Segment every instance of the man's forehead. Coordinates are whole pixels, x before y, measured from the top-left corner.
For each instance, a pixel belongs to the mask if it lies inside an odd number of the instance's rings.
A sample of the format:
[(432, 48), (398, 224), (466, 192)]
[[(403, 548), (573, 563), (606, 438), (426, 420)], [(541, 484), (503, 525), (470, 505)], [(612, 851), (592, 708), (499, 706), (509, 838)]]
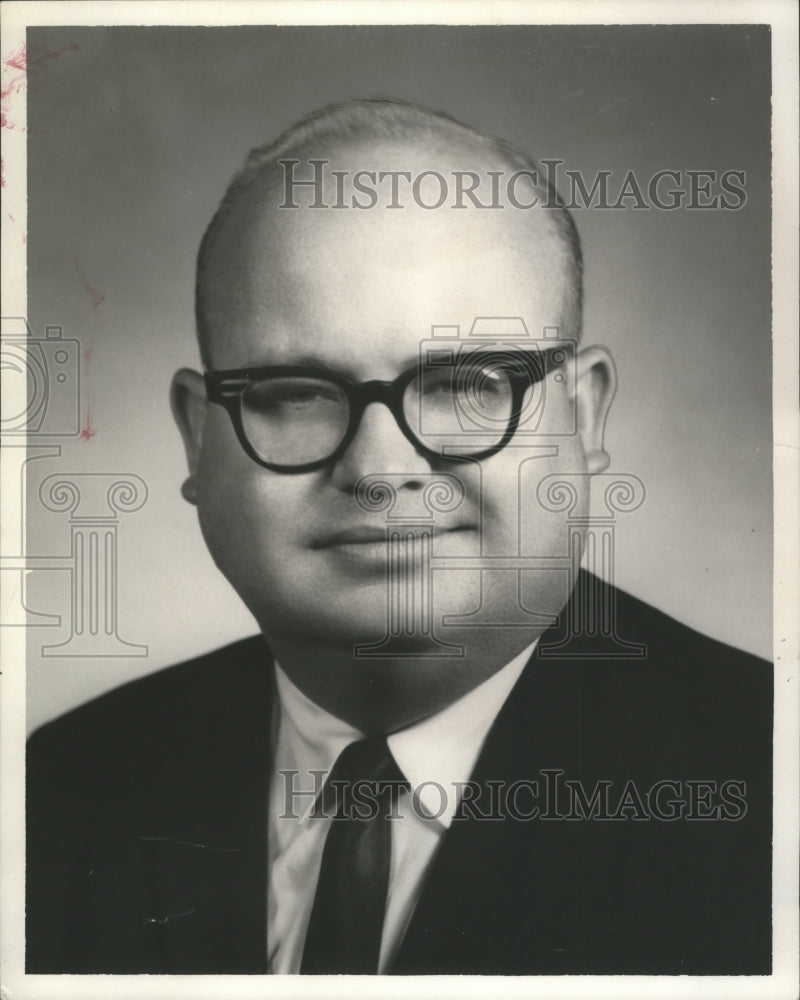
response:
[[(368, 327), (391, 341), (413, 329), (413, 336), (423, 336), (433, 323), (471, 323), (471, 309), (482, 315), (531, 315), (532, 301), (544, 322), (557, 325), (566, 282), (567, 252), (546, 209), (480, 209), (470, 203), (463, 209), (422, 207), (411, 198), (402, 208), (388, 207), (403, 189), (392, 193), (390, 178), (381, 201), (367, 209), (351, 207), (348, 196), (355, 190), (357, 172), (403, 171), (415, 178), (432, 169), (450, 178), (455, 170), (484, 172), (503, 169), (496, 159), (468, 148), (454, 150), (448, 146), (426, 150), (403, 143), (385, 142), (328, 150), (323, 147), (295, 156), (294, 177), (313, 179), (314, 161), (326, 160), (320, 199), (316, 187), (296, 189), (295, 208), (288, 208), (282, 173), (256, 182), (233, 209), (218, 236), (206, 282), (204, 307), (210, 331), (235, 315), (246, 326), (254, 320), (275, 330), (277, 347), (281, 329), (323, 328), (341, 343), (359, 341)], [(398, 329), (391, 327), (391, 314), (398, 315)], [(315, 200), (325, 207), (311, 208)]]
[[(537, 198), (534, 186), (526, 172), (502, 159), (497, 152), (479, 145), (437, 137), (434, 132), (427, 140), (404, 140), (352, 141), (345, 144), (321, 142), (284, 156), (264, 170), (230, 212), (218, 239), (233, 245), (244, 240), (255, 240), (265, 252), (272, 242), (294, 238), (312, 244), (314, 231), (328, 224), (363, 240), (385, 233), (395, 236), (404, 229), (433, 234), (442, 240), (459, 234), (459, 226), (490, 225), (495, 237), (501, 232), (503, 242), (524, 244), (527, 253), (551, 252), (553, 243), (558, 242), (557, 227), (548, 209), (530, 205)], [(547, 197), (539, 192), (540, 204)]]

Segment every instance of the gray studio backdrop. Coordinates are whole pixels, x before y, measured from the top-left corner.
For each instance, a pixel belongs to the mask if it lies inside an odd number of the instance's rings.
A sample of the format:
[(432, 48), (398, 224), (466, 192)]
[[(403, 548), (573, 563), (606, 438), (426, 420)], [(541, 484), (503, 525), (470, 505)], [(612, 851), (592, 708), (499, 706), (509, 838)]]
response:
[[(67, 436), (53, 437), (55, 423), (40, 427), (30, 442), (61, 447), (31, 451), (27, 479), (28, 552), (43, 558), (27, 582), (26, 605), (40, 616), (29, 629), (29, 727), (122, 681), (254, 632), (254, 622), (210, 562), (191, 509), (179, 496), (185, 463), (166, 399), (171, 373), (182, 364), (198, 365), (193, 328), (193, 265), (198, 241), (232, 173), (249, 150), (315, 107), (337, 99), (390, 94), (434, 107), (592, 178), (601, 170), (612, 171), (612, 188), (631, 169), (645, 182), (659, 170), (745, 171), (746, 204), (738, 210), (581, 209), (576, 214), (587, 260), (585, 341), (608, 344), (616, 358), (620, 385), (607, 430), (613, 471), (637, 475), (646, 486), (646, 501), (617, 524), (616, 583), (697, 628), (764, 656), (771, 656), (772, 546), (770, 263), (770, 58), (768, 29), (756, 27), (377, 27), (109, 28), (37, 28), (28, 32), (28, 318), (35, 337), (60, 326), (69, 379), (55, 383), (55, 343), (45, 345), (53, 392), (75, 423)], [(93, 531), (104, 583), (92, 619), (94, 630), (114, 632), (106, 646), (73, 642), (75, 545), (88, 545)], [(80, 380), (78, 402), (66, 398)]]

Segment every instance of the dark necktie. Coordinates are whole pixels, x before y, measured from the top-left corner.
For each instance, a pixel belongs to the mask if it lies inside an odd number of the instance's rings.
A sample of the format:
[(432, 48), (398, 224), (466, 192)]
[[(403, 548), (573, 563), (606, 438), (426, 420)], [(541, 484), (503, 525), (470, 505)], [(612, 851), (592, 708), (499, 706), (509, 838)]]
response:
[(340, 754), (319, 797), (325, 814), (332, 816), (323, 852), (319, 877), (300, 970), (304, 974), (377, 974), (389, 878), (391, 851), (391, 799), (407, 784), (389, 750), (385, 739), (363, 739), (351, 744)]

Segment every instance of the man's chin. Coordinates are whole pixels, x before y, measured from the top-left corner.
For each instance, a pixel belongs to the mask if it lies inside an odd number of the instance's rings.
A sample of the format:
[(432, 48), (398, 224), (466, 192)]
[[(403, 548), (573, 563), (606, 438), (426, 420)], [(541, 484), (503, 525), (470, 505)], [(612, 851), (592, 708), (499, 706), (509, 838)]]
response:
[(318, 594), (313, 604), (299, 601), (288, 607), (266, 609), (264, 614), (256, 615), (268, 640), (272, 639), (276, 647), (289, 642), (296, 651), (304, 647), (318, 651), (327, 649), (359, 659), (366, 656), (391, 657), (413, 657), (461, 655), (455, 651), (476, 637), (474, 628), (460, 629), (443, 625), (450, 616), (470, 615), (480, 607), (481, 599), (478, 573), (463, 573), (463, 586), (452, 588), (421, 588), (417, 585), (389, 590), (385, 580), (333, 586), (325, 592), (326, 600), (321, 603)]
[(390, 630), (385, 609), (378, 615), (371, 615), (362, 608), (339, 615), (331, 614), (330, 606), (318, 614), (293, 622), (284, 619), (267, 621), (263, 629), (268, 639), (272, 633), (279, 640), (289, 641), (297, 648), (303, 646), (320, 650), (328, 649), (340, 653), (351, 653), (357, 659), (362, 647), (381, 645), (390, 638), (396, 641), (396, 649), (410, 651), (420, 642), (416, 636), (403, 633), (395, 637)]

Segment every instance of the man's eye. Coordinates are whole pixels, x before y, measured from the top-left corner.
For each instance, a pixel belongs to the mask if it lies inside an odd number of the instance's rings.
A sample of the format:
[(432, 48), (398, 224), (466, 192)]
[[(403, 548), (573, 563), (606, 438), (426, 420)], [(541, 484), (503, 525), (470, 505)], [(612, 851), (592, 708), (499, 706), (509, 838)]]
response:
[(288, 388), (284, 389), (279, 389), (271, 394), (272, 401), (276, 403), (298, 405), (308, 405), (327, 397), (319, 390), (313, 388)]
[(495, 368), (482, 368), (472, 374), (474, 381), (486, 390), (491, 391), (501, 391), (507, 386), (508, 380), (506, 373)]
[(496, 365), (485, 365), (477, 364), (464, 367), (458, 374), (457, 383), (460, 392), (478, 390), (482, 392), (505, 392), (508, 386), (508, 378), (507, 373)]
[(251, 409), (257, 409), (263, 413), (314, 410), (340, 405), (343, 397), (341, 391), (335, 386), (322, 383), (298, 381), (278, 382), (271, 381), (254, 386), (246, 395), (246, 405)]
[(426, 379), (424, 383), (424, 392), (426, 396), (445, 395), (449, 397), (452, 396), (454, 385), (451, 375), (438, 375), (435, 377)]

